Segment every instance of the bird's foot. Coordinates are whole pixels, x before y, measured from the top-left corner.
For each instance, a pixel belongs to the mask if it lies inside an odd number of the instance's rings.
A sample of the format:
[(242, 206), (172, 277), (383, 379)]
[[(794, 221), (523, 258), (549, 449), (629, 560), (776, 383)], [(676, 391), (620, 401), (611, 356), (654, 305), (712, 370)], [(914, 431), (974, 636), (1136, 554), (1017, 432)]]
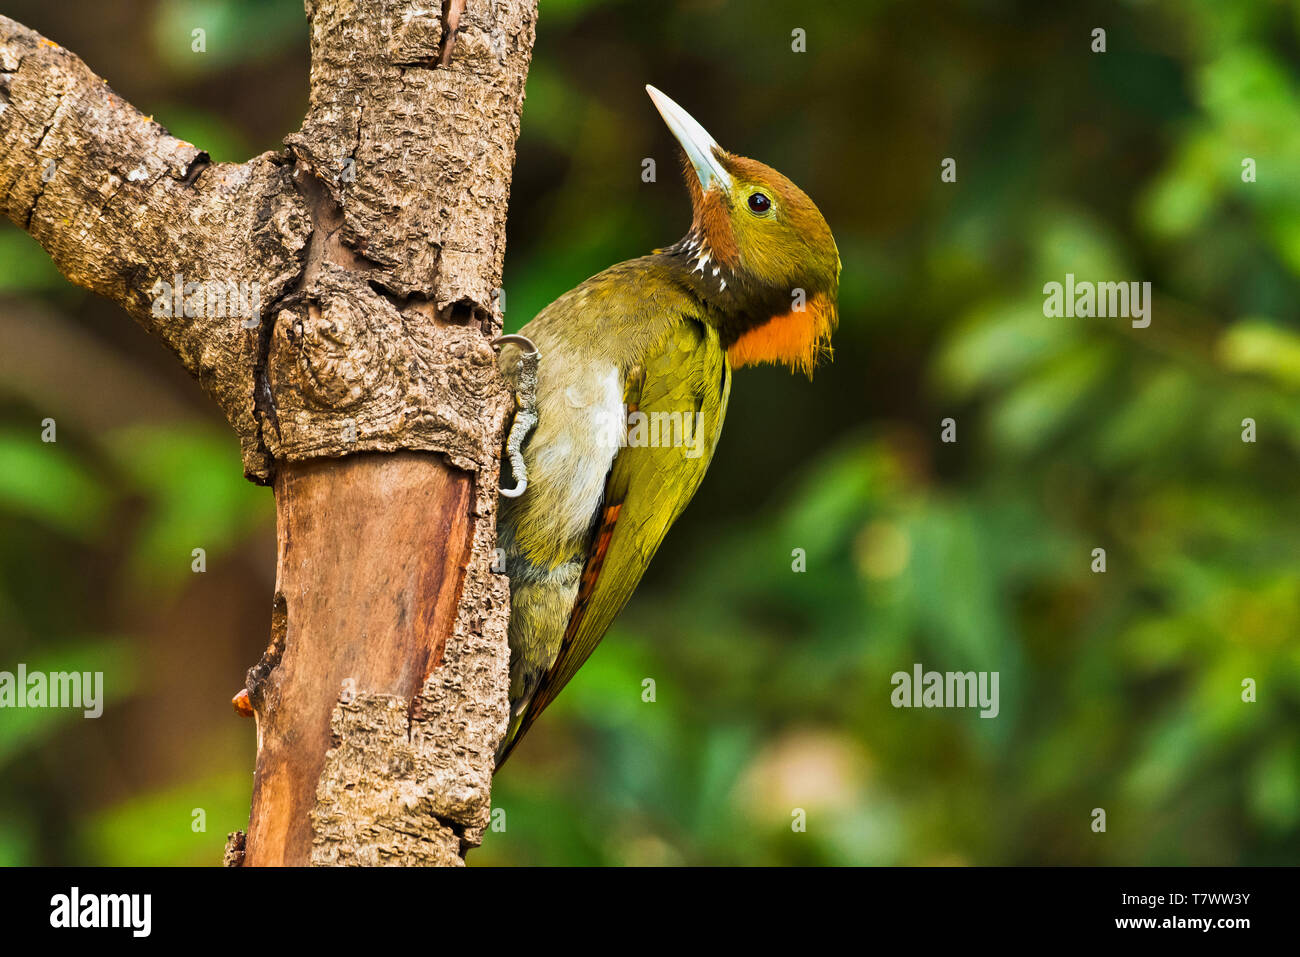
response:
[(515, 362), (502, 365), (502, 372), (511, 383), (515, 393), (516, 411), (506, 442), (506, 452), (516, 484), (513, 488), (499, 488), (501, 496), (516, 498), (523, 494), (528, 484), (526, 468), (522, 453), (522, 445), (538, 421), (536, 402), (537, 376), (540, 354), (533, 342), (523, 335), (504, 335), (493, 340), (493, 346), (515, 346), (521, 354)]

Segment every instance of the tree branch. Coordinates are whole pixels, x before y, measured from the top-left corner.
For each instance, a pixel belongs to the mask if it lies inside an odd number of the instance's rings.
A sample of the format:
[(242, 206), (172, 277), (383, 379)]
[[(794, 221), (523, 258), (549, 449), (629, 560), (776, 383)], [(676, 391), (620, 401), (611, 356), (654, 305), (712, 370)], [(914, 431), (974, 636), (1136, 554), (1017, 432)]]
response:
[(311, 227), (306, 205), (291, 186), (284, 158), (267, 153), (244, 164), (210, 164), (201, 149), (175, 138), (124, 101), (74, 55), (10, 19), (0, 16), (0, 210), (44, 246), (67, 278), (117, 303), (172, 350), (224, 412), (241, 440), (248, 472), (266, 480), (271, 463), (259, 439), (253, 395), (259, 333), (226, 316), (159, 315), (153, 307), (162, 292), (159, 283), (220, 281), (234, 276), (257, 284), (265, 301), (271, 301), (299, 280)]
[(238, 164), (210, 164), (201, 149), (172, 137), (117, 96), (76, 57), (11, 20), (0, 16), (0, 209), (42, 243), (68, 278), (114, 300), (170, 347), (222, 409), (241, 442), (246, 474), (276, 487), (278, 568), (270, 647), (247, 677), (260, 738), (251, 827), (227, 854), (231, 863), (458, 863), (488, 822), (493, 755), (506, 721), (508, 588), (492, 570), (498, 458), (509, 398), (489, 344), (502, 325), (498, 307), (510, 173), (536, 19), (536, 0), (491, 3), (307, 0), (312, 56), (310, 107), (300, 131), (286, 138), (287, 149)]

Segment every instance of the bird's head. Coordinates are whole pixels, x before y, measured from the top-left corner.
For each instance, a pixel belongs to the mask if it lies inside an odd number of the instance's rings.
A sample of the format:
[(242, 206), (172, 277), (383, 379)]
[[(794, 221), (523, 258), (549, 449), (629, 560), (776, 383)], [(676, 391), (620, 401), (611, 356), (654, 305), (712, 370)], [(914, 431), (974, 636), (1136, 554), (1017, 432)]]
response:
[(781, 363), (810, 375), (820, 357), (830, 354), (830, 339), (838, 321), (838, 286), (841, 263), (831, 230), (813, 201), (788, 178), (765, 164), (724, 151), (699, 123), (662, 92), (649, 85), (646, 90), (683, 150), (685, 175), (692, 202), (693, 223), (686, 238), (663, 252), (684, 258), (693, 281), (719, 310), (719, 330), (733, 367), (762, 362)]

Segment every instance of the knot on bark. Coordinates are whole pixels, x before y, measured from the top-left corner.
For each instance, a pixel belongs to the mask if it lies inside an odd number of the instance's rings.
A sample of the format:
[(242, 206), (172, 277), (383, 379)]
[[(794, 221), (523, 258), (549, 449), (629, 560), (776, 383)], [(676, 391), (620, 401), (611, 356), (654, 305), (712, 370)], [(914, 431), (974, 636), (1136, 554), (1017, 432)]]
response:
[(380, 393), (392, 391), (391, 383), (393, 350), (391, 342), (378, 335), (376, 317), (370, 314), (383, 306), (356, 296), (355, 291), (332, 291), (324, 288), (325, 296), (320, 300), (306, 303), (298, 310), (283, 310), (279, 321), (285, 324), (287, 338), (293, 348), (299, 383), (307, 404), (324, 411), (345, 411), (358, 407), (363, 401)]

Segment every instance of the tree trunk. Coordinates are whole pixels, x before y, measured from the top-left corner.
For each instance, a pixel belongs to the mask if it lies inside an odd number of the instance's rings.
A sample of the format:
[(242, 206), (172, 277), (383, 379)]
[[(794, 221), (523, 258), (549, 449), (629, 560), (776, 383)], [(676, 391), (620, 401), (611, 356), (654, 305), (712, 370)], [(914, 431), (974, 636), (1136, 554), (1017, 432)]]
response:
[(494, 752), (506, 725), (508, 584), (493, 571), (498, 455), (510, 399), (489, 343), (500, 330), (499, 295), (509, 178), (536, 18), (536, 0), (377, 0), (365, 4), (307, 0), (312, 46), (311, 102), (301, 130), (287, 137), (287, 149), (238, 164), (212, 164), (199, 148), (175, 139), (120, 99), (76, 57), (7, 18), (0, 17), (0, 208), (45, 246), (67, 278), (113, 299), (168, 345), (220, 406), (240, 440), (247, 476), (276, 489), (278, 566), (269, 648), (247, 679), (257, 720), (258, 753), (249, 832), (231, 837), (228, 864), (459, 864), (489, 818)]

